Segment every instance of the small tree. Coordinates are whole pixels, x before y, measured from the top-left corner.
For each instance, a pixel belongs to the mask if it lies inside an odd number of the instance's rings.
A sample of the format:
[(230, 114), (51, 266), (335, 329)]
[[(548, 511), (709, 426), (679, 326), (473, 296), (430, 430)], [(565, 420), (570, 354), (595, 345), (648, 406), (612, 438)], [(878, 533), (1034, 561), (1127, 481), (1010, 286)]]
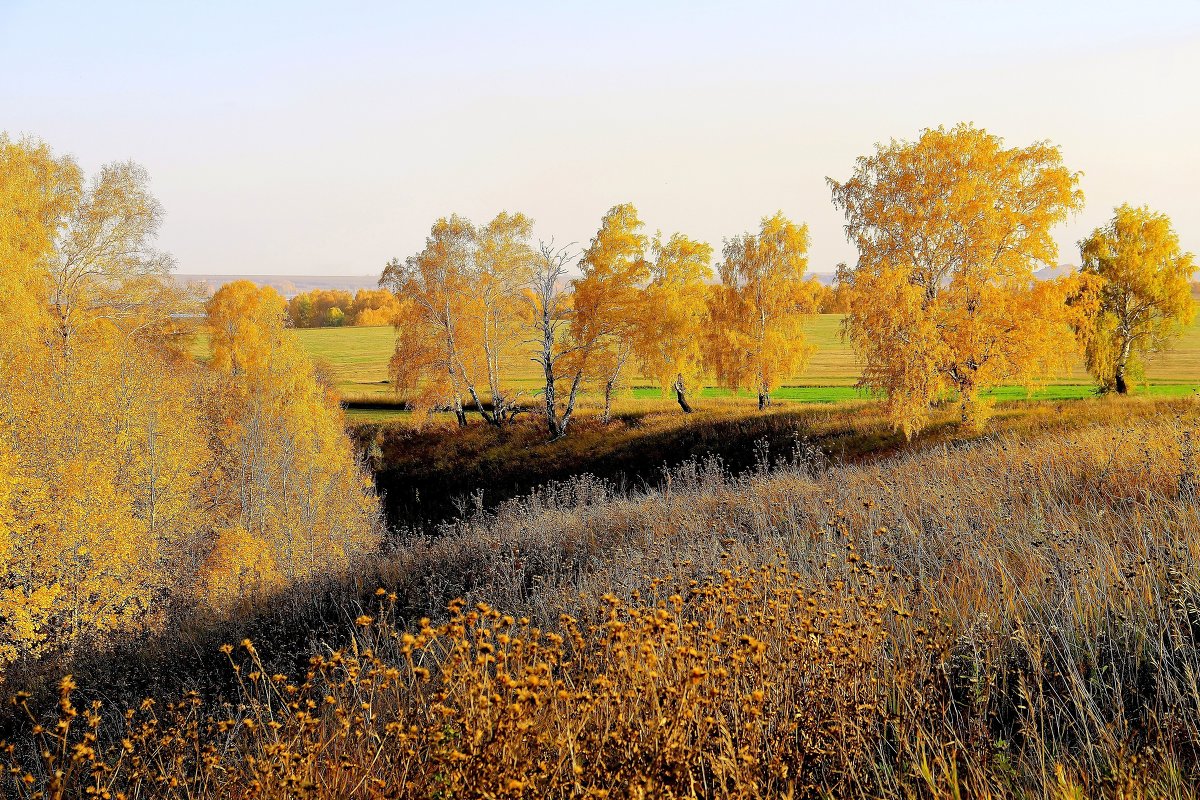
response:
[[(345, 434), (345, 419), (336, 394), (316, 378), (314, 365), (295, 340), (285, 334), (286, 304), (274, 289), (237, 280), (222, 287), (210, 300), (207, 307), (215, 387), (215, 457), (225, 478), (215, 505), (229, 521), (216, 543), (218, 551), (206, 561), (205, 583), (217, 592), (226, 590), (246, 565), (223, 559), (221, 549), (231, 555), (242, 554), (258, 567), (259, 578), (268, 586), (273, 573), (292, 581), (347, 569), (353, 560), (374, 548), (379, 540), (378, 508), (370, 480), (356, 461)], [(211, 598), (218, 607), (224, 598)]]
[(149, 175), (145, 168), (131, 161), (105, 165), (97, 176), (77, 196), (77, 201), (61, 225), (54, 258), (50, 261), (51, 306), (64, 353), (70, 350), (73, 336), (84, 326), (105, 322), (116, 322), (128, 317), (154, 317), (163, 322), (176, 310), (175, 299), (162, 292), (152, 292), (134, 301), (129, 289), (140, 284), (167, 285), (173, 264), (171, 256), (152, 247), (163, 218), (162, 206), (149, 190)]
[(1167, 215), (1125, 204), (1116, 209), (1113, 219), (1081, 242), (1082, 274), (1094, 277), (1084, 292), (1092, 292), (1095, 312), (1077, 329), (1083, 344), (1087, 366), (1102, 390), (1127, 394), (1129, 380), (1142, 377), (1142, 355), (1164, 349), (1196, 315), (1190, 282), (1195, 266), (1192, 254), (1181, 250), (1178, 238)]
[(529, 242), (532, 233), (533, 221), (521, 213), (500, 212), (490, 223), (479, 230), (475, 257), (477, 305), (480, 350), (491, 400), (492, 412), (484, 418), (499, 427), (512, 420), (521, 409), (519, 395), (504, 379), (505, 365), (521, 335), (523, 293), (533, 279), (535, 253)]
[(817, 305), (815, 285), (806, 280), (808, 233), (807, 225), (795, 225), (780, 213), (763, 218), (758, 235), (747, 233), (725, 242), (723, 262), (718, 266), (722, 284), (713, 288), (710, 301), (706, 357), (720, 385), (733, 390), (745, 388), (757, 392), (760, 410), (770, 405), (771, 395), (783, 377), (794, 375), (803, 368), (811, 352), (802, 327)]
[(707, 313), (708, 287), (706, 283), (712, 276), (711, 262), (712, 247), (706, 243), (694, 241), (677, 232), (664, 242), (660, 236), (656, 236), (651, 248), (654, 257), (649, 269), (650, 279), (641, 304), (634, 340), (635, 353), (645, 375), (656, 380), (663, 392), (673, 391), (682, 411), (692, 413), (687, 392), (699, 383), (704, 371), (702, 339)]
[[(410, 392), (414, 407), (425, 414), (437, 407), (452, 407), (461, 426), (467, 424), (462, 396), (466, 392), (483, 420), (500, 427), (521, 411), (517, 395), (503, 381), (502, 366), (517, 343), (522, 292), (530, 280), (532, 252), (528, 242), (533, 222), (523, 215), (503, 212), (481, 229), (457, 214), (434, 224), (423, 251), (401, 262), (395, 259), (387, 265), (379, 283), (393, 290), (402, 312), (395, 315), (397, 339), (390, 370), (395, 390)], [(487, 380), (490, 403), (485, 404), (477, 388), (481, 380)]]
[[(527, 342), (534, 350), (532, 360), (541, 368), (544, 380), (542, 394), (548, 434), (551, 442), (566, 436), (587, 363), (587, 356), (595, 343), (595, 339), (576, 339), (571, 334), (574, 312), (571, 295), (567, 291), (569, 271), (572, 257), (568, 250), (544, 242), (539, 245), (533, 261), (533, 276), (526, 294), (529, 325), (533, 335)], [(565, 401), (558, 400), (565, 390)]]
[(593, 375), (604, 396), (603, 420), (607, 422), (611, 415), (612, 400), (627, 375), (625, 368), (633, 354), (635, 333), (642, 302), (641, 292), (649, 276), (649, 265), (646, 259), (647, 237), (641, 233), (643, 225), (634, 206), (628, 203), (615, 206), (606, 213), (599, 229), (580, 260), (581, 278), (574, 281), (574, 311), (572, 333), (576, 341), (591, 341), (589, 375)]
[(410, 405), (423, 417), (436, 408), (451, 408), (460, 426), (467, 424), (464, 400), (463, 352), (472, 348), (471, 336), (478, 331), (465, 321), (471, 312), (467, 307), (471, 297), (471, 264), (476, 232), (469, 220), (453, 215), (435, 222), (422, 252), (401, 261), (394, 258), (387, 264), (380, 279), (380, 285), (394, 291), (402, 310), (397, 319), (395, 349), (388, 367), (393, 387), (397, 392), (410, 392)]

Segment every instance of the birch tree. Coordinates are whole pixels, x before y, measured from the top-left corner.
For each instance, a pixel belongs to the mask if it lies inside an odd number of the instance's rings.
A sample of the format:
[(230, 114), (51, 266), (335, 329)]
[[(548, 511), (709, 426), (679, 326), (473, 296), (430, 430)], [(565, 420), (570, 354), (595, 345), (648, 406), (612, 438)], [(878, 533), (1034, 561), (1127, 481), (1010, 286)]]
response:
[(845, 212), (847, 237), (860, 253), (856, 264), (839, 273), (850, 306), (845, 329), (864, 366), (859, 385), (884, 395), (894, 424), (909, 436), (924, 426), (931, 403), (947, 394), (958, 399), (963, 423), (984, 424), (988, 405), (979, 401), (981, 391), (1005, 381), (1033, 387), (1064, 367), (1074, 348), (1066, 305), (1067, 282), (1039, 282), (1033, 277), (1036, 268), (1056, 263), (1057, 249), (1051, 230), (1083, 204), (1077, 176), (1063, 165), (1059, 148), (1043, 141), (1024, 147), (1007, 147), (1001, 138), (965, 123), (952, 128), (925, 130), (916, 142), (894, 141), (859, 159), (854, 172), (844, 183), (829, 179), (834, 205)]
[(1184, 251), (1167, 215), (1146, 208), (1123, 205), (1115, 209), (1113, 218), (1080, 242), (1083, 275), (1095, 277), (1090, 290), (1096, 294), (1096, 313), (1080, 328), (1087, 366), (1103, 390), (1127, 394), (1129, 381), (1143, 376), (1143, 355), (1165, 349), (1196, 316), (1190, 281), (1196, 266), (1192, 254)]

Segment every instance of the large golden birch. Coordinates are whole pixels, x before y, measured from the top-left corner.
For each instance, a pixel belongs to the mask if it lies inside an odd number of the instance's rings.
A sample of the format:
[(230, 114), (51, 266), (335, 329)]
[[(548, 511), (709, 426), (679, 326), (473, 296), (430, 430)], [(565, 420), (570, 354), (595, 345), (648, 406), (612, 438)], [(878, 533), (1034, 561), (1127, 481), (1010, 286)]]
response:
[(835, 205), (845, 212), (847, 237), (860, 253), (856, 264), (839, 273), (850, 306), (845, 329), (863, 364), (860, 385), (885, 396), (894, 423), (908, 435), (921, 430), (933, 402), (950, 395), (960, 402), (962, 420), (980, 425), (986, 420), (986, 404), (979, 401), (981, 392), (1004, 381), (1033, 387), (1064, 367), (1073, 349), (1065, 300), (1069, 282), (1037, 282), (1033, 271), (1056, 262), (1057, 248), (1051, 230), (1083, 204), (1077, 176), (1063, 165), (1059, 148), (1042, 141), (1025, 147), (1009, 147), (997, 136), (963, 123), (951, 129), (925, 130), (916, 142), (894, 141), (859, 159), (853, 174), (844, 183), (829, 179)]

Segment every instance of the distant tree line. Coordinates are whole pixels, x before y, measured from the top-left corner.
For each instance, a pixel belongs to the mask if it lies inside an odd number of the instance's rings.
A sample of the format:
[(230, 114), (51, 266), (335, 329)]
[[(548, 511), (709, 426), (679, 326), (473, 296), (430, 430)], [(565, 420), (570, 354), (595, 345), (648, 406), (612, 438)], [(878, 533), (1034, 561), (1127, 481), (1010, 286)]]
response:
[(293, 327), (302, 328), (357, 326), (384, 326), (396, 324), (399, 304), (391, 292), (384, 290), (359, 289), (353, 296), (348, 291), (332, 289), (314, 289), (291, 297), (287, 304), (287, 317)]

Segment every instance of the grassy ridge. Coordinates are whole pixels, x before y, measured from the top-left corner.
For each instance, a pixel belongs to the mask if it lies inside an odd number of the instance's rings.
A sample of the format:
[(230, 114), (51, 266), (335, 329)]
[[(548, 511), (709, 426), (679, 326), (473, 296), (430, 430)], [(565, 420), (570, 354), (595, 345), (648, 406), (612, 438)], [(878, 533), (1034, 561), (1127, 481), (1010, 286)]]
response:
[[(149, 711), (132, 697), (77, 671), (80, 687), (99, 688), (114, 711), (102, 723), (53, 725), (65, 712), (47, 708), (38, 748), (0, 757), (15, 762), (0, 790), (14, 790), (39, 750), (63, 760), (33, 769), (36, 789), (62, 764), (72, 797), (94, 779), (129, 796), (374, 798), (379, 797), (661, 797), (1193, 797), (1200, 775), (1200, 706), (1195, 689), (1200, 631), (1197, 407), (1193, 402), (1109, 398), (1072, 404), (1069, 415), (1039, 403), (1006, 406), (994, 434), (966, 442), (949, 428), (887, 457), (837, 465), (804, 456), (736, 475), (711, 460), (681, 465), (660, 488), (624, 490), (588, 475), (441, 526), (438, 537), (399, 549), (358, 571), (359, 585), (346, 591), (340, 636), (324, 631), (309, 660), (299, 648), (279, 664), (280, 640), (229, 648), (230, 694), (213, 697), (211, 682), (180, 704)], [(277, 620), (262, 635), (313, 629), (298, 616), (308, 609), (276, 600)], [(871, 437), (863, 408), (845, 408), (830, 424)], [(224, 642), (241, 640), (236, 618), (226, 623)], [(185, 647), (169, 678), (201, 647)]]

